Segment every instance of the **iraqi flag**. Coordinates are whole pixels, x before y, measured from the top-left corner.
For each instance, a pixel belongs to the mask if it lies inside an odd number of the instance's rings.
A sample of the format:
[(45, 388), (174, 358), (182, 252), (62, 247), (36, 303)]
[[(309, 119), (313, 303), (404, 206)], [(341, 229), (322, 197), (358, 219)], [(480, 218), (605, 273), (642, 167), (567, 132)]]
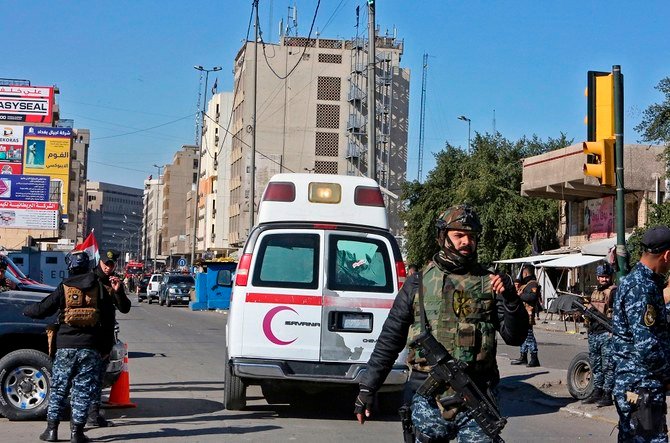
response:
[(93, 260), (96, 266), (100, 258), (99, 254), (99, 250), (98, 246), (93, 230), (91, 232), (82, 243), (75, 246), (73, 250), (76, 251), (84, 251), (88, 253), (89, 258)]

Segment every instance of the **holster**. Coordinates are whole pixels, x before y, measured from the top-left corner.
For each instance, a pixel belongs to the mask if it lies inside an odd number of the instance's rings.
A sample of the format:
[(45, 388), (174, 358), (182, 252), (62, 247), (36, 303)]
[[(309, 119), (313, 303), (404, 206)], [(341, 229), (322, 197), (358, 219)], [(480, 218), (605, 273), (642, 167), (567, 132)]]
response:
[(666, 415), (666, 404), (664, 399), (661, 403), (652, 401), (652, 393), (649, 389), (643, 388), (639, 388), (636, 392), (639, 396), (637, 402), (633, 404), (631, 419), (636, 434), (646, 438), (650, 438), (659, 434), (667, 434)]

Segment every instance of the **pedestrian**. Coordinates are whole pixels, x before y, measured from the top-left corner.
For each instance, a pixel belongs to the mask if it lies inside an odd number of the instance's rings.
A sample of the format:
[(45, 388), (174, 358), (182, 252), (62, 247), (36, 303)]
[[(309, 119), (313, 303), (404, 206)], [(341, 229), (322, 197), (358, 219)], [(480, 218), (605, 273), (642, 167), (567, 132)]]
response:
[(662, 292), (665, 285), (665, 275), (670, 269), (670, 227), (660, 226), (646, 230), (641, 239), (642, 255), (640, 260), (628, 275), (622, 279), (614, 297), (612, 350), (615, 370), (614, 393), (616, 407), (619, 417), (618, 442), (668, 442), (666, 419), (666, 405), (665, 390), (670, 380), (670, 334)]
[[(527, 265), (522, 268), (518, 291), (520, 297), (529, 316), (529, 327), (526, 339), (520, 348), (520, 357), (510, 362), (513, 365), (519, 365), (524, 364), (528, 367), (537, 367), (541, 365), (538, 358), (538, 345), (533, 331), (533, 327), (536, 323), (535, 318), (540, 304), (541, 296), (540, 286), (537, 281), (534, 271), (534, 267)], [(528, 352), (531, 356), (528, 361)]]
[[(496, 359), (496, 329), (508, 345), (519, 345), (524, 341), (528, 327), (528, 318), (509, 276), (493, 274), (477, 261), (477, 246), (482, 227), (476, 212), (468, 204), (448, 208), (437, 220), (437, 240), (440, 249), (423, 271), (413, 275), (399, 291), (367, 365), (367, 370), (363, 375), (354, 411), (360, 424), (370, 417), (371, 407), (376, 393), (390, 371), (400, 351), (421, 333), (419, 297), (415, 297), (420, 283), (424, 286), (425, 313), (432, 332), (451, 354), (467, 366), (466, 372), (475, 382), (482, 392), (492, 392), (500, 379)], [(430, 370), (425, 360), (410, 347), (408, 365), (412, 368), (406, 397), (410, 401), (411, 425), (416, 441), (440, 441), (457, 438), (461, 441), (492, 441), (460, 403), (446, 410), (441, 410), (435, 398), (428, 398), (413, 392), (410, 387), (418, 388)]]
[(25, 307), (24, 315), (34, 318), (45, 318), (58, 313), (59, 326), (56, 335), (56, 344), (57, 348), (52, 366), (52, 379), (47, 414), (47, 429), (38, 437), (44, 441), (58, 441), (58, 429), (60, 421), (63, 418), (69, 394), (71, 411), (71, 443), (80, 443), (90, 441), (84, 433), (84, 429), (90, 405), (98, 386), (100, 369), (102, 363), (101, 354), (110, 333), (108, 320), (114, 308), (112, 303), (101, 290), (97, 276), (89, 270), (90, 259), (85, 251), (72, 251), (66, 259), (70, 275), (59, 284), (56, 290), (39, 302)]
[[(599, 407), (613, 406), (612, 393), (614, 382), (614, 371), (611, 352), (611, 333), (600, 323), (586, 318), (589, 349), (589, 357), (591, 368), (591, 376), (594, 388), (590, 396), (583, 400), (584, 404), (595, 404)], [(596, 267), (597, 286), (587, 301), (591, 309), (596, 309), (604, 318), (612, 319), (612, 310), (616, 288), (612, 281), (613, 270), (607, 262)]]
[[(119, 277), (114, 274), (118, 257), (120, 256), (120, 252), (112, 249), (106, 251), (102, 254), (98, 265), (93, 272), (102, 286), (101, 287), (104, 297), (112, 301), (114, 309), (110, 310), (109, 317), (106, 322), (116, 325), (115, 312), (117, 310), (125, 314), (129, 312), (131, 308), (131, 302), (125, 293), (124, 286)], [(101, 353), (103, 359), (99, 374), (99, 382), (90, 406), (86, 425), (89, 427), (104, 427), (113, 426), (113, 423), (105, 419), (100, 412), (102, 392), (102, 384), (103, 380), (109, 360), (109, 355), (115, 343), (116, 337), (112, 328), (111, 334), (105, 342), (104, 346)]]
[(0, 259), (0, 293), (9, 290), (16, 289), (16, 284), (9, 279), (6, 275), (6, 271), (8, 266), (5, 260)]

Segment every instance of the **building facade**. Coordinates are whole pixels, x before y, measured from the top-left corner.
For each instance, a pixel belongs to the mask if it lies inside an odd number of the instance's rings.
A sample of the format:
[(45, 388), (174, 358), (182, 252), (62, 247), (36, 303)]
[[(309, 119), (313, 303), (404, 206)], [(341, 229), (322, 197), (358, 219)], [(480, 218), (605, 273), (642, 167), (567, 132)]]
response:
[(141, 259), (142, 252), (142, 238), (143, 190), (136, 188), (100, 182), (87, 182), (86, 191), (88, 203), (88, 209), (87, 226), (89, 230), (93, 229), (101, 252), (111, 248), (119, 250), (123, 254), (122, 261)]
[[(368, 169), (366, 124), (369, 101), (366, 93), (367, 81), (364, 61), (367, 57), (367, 43), (365, 39), (342, 40), (318, 38), (314, 39), (283, 36), (278, 44), (265, 43), (263, 53), (259, 48), (256, 100), (257, 104), (254, 208), (250, 208), (251, 158), (251, 134), (254, 73), (253, 42), (247, 42), (236, 55), (234, 70), (234, 97), (230, 130), (233, 135), (230, 157), (230, 189), (228, 243), (233, 247), (240, 247), (246, 238), (251, 224), (250, 210), (256, 211), (266, 183), (272, 175), (282, 172), (309, 172), (348, 175), (366, 175)], [(409, 89), (409, 71), (399, 66), (404, 44), (395, 38), (378, 36), (376, 40), (376, 116), (377, 145), (374, 150), (377, 166), (377, 180), (386, 192), (392, 230), (397, 233), (402, 229), (399, 216), (400, 200), (388, 197), (398, 193), (406, 175)]]
[(142, 227), (142, 248), (144, 261), (153, 263), (158, 260), (158, 257), (162, 252), (159, 247), (161, 243), (161, 236), (163, 220), (160, 214), (162, 214), (163, 196), (163, 176), (161, 175), (155, 178), (151, 177), (144, 181)]

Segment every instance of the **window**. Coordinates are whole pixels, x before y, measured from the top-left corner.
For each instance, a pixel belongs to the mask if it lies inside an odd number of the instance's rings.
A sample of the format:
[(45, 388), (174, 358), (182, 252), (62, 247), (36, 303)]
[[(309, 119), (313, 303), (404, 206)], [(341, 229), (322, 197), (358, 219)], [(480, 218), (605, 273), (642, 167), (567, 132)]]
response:
[(48, 264), (57, 264), (58, 262), (58, 261), (57, 257), (45, 257), (45, 263)]
[(372, 292), (393, 292), (393, 286), (391, 266), (386, 245), (383, 241), (375, 239), (332, 235), (329, 238), (329, 256), (328, 260), (329, 266), (328, 273), (329, 289)]
[(266, 236), (262, 239), (252, 281), (254, 286), (269, 287), (278, 287), (308, 289), (318, 289), (319, 247), (319, 235), (313, 234), (272, 234)]
[(230, 270), (219, 270), (217, 274), (217, 285), (227, 287), (231, 287), (232, 285), (232, 274)]
[(196, 169), (198, 168), (198, 159), (193, 159), (193, 168)]

